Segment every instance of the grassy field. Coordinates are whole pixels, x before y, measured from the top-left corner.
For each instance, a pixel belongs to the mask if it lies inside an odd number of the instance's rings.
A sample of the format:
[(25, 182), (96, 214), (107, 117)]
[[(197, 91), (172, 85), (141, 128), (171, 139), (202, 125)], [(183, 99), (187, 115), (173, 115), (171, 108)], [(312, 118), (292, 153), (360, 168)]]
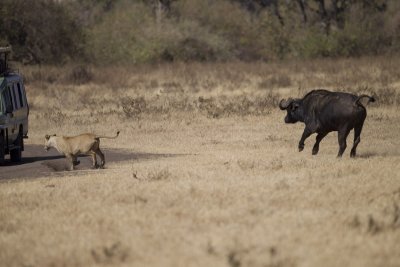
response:
[[(267, 267), (308, 266), (400, 266), (400, 218), (400, 113), (400, 58), (363, 58), (279, 63), (177, 64), (131, 68), (45, 67), (23, 68), (31, 107), (28, 144), (44, 144), (44, 134), (72, 135), (87, 131), (110, 135), (120, 128), (121, 134), (117, 140), (105, 140), (102, 144), (107, 159), (107, 149), (117, 149), (136, 156), (118, 163), (109, 158), (104, 170), (61, 172), (35, 179), (3, 179), (0, 183), (0, 266), (263, 266)], [(377, 95), (377, 102), (368, 106), (368, 114), (355, 160), (349, 157), (352, 134), (348, 136), (348, 147), (342, 159), (336, 159), (338, 148), (336, 133), (331, 133), (322, 141), (318, 156), (310, 155), (315, 136), (308, 138), (304, 151), (300, 153), (296, 149), (303, 129), (303, 124), (285, 125), (283, 121), (285, 114), (276, 107), (282, 97), (300, 97), (314, 87)]]

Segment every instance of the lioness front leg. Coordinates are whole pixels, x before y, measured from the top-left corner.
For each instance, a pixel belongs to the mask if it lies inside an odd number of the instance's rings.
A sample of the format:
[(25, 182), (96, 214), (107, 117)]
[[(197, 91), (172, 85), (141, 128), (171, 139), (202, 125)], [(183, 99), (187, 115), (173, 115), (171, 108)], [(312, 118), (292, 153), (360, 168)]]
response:
[(73, 158), (72, 156), (74, 166), (76, 166), (80, 164), (80, 161), (77, 159), (77, 155), (73, 155)]
[(67, 154), (66, 157), (67, 161), (69, 164), (69, 170), (72, 171), (74, 170), (74, 162), (73, 155), (69, 154)]
[(93, 162), (92, 168), (94, 169), (98, 168), (97, 160), (96, 155), (96, 153), (92, 151), (90, 151), (89, 154), (91, 155), (92, 159), (92, 164)]

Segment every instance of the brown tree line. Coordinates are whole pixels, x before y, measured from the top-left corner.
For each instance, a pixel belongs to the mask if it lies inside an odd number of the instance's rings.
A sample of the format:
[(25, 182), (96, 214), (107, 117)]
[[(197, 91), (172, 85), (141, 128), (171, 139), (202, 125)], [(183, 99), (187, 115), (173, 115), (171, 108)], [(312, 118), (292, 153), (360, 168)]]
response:
[[(375, 11), (383, 12), (387, 10), (387, 1), (383, 0), (307, 0), (232, 0), (241, 4), (243, 8), (252, 13), (257, 13), (265, 9), (271, 11), (278, 19), (282, 27), (285, 23), (285, 19), (281, 13), (279, 6), (281, 5), (285, 5), (289, 6), (294, 4), (298, 6), (299, 11), (302, 15), (303, 23), (308, 23), (308, 14), (310, 13), (319, 14), (320, 22), (324, 23), (326, 32), (329, 33), (332, 22), (340, 28), (343, 28), (344, 24), (344, 14), (352, 5), (359, 4), (365, 9), (372, 9)], [(154, 0), (148, 2), (153, 4), (155, 8), (167, 13), (171, 10), (171, 2), (180, 0)]]
[(315, 57), (358, 56), (371, 54), (398, 53), (399, 49), (400, 21), (400, 3), (396, 0), (67, 0), (2, 0), (0, 7), (0, 45), (13, 45), (13, 58), (26, 63), (63, 63), (73, 60), (95, 63), (135, 63), (171, 60), (269, 60), (297, 57)]

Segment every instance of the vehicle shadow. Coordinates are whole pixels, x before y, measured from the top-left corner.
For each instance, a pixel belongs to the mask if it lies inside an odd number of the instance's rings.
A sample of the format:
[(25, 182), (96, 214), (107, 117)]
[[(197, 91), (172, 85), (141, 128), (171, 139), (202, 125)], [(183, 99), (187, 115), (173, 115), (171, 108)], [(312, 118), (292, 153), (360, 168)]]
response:
[(22, 160), (19, 162), (11, 162), (11, 161), (6, 159), (6, 160), (3, 166), (4, 167), (16, 166), (21, 165), (33, 163), (39, 161), (43, 161), (59, 159), (64, 158), (65, 157), (61, 155), (56, 155), (52, 156), (47, 156), (29, 157), (25, 157), (23, 156)]
[[(160, 158), (164, 158), (180, 156), (184, 156), (184, 154), (164, 154), (148, 153), (127, 151), (114, 149), (102, 149), (105, 156), (106, 164), (105, 168), (107, 168), (107, 164), (126, 161), (132, 161), (155, 160)], [(52, 172), (61, 172), (69, 170), (69, 165), (64, 157), (61, 159), (56, 158), (51, 160), (42, 161), (41, 164), (48, 167)], [(87, 170), (92, 169), (92, 157), (85, 155), (81, 155), (78, 157), (79, 165), (75, 166), (75, 170)], [(97, 156), (97, 161), (100, 162), (100, 160)]]
[(400, 156), (400, 152), (394, 150), (391, 150), (387, 151), (366, 151), (361, 153), (357, 153), (356, 158), (360, 158), (364, 159), (382, 157), (398, 157)]
[[(43, 148), (43, 146), (37, 145), (26, 145), (23, 155), (22, 161), (18, 163), (13, 163), (8, 159), (6, 159), (6, 163), (2, 166), (0, 166), (0, 180), (5, 180), (19, 178), (25, 179), (50, 176), (55, 173), (67, 171), (69, 166), (64, 156), (59, 154), (55, 149), (49, 150), (47, 153)], [(128, 150), (114, 149), (103, 149), (104, 156), (105, 154), (106, 165), (117, 162), (130, 161), (156, 160), (160, 158), (165, 158), (181, 156), (185, 156), (185, 154), (160, 154), (154, 153), (136, 152)], [(78, 171), (89, 170), (92, 168), (92, 160), (90, 156), (83, 155), (77, 158), (81, 163), (74, 168)]]

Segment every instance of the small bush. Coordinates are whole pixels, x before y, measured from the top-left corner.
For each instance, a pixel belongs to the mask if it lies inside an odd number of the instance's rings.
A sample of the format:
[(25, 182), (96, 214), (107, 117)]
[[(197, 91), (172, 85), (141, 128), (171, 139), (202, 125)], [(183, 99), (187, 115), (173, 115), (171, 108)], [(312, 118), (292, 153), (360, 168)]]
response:
[(273, 76), (269, 78), (264, 80), (258, 84), (258, 87), (261, 89), (266, 89), (277, 88), (288, 87), (292, 85), (292, 83), (291, 78), (287, 75), (283, 74), (279, 74), (277, 75), (273, 75)]
[(132, 97), (126, 97), (121, 100), (122, 104), (123, 111), (126, 117), (131, 118), (139, 118), (141, 114), (145, 111), (146, 111), (147, 105), (146, 101), (144, 97), (130, 98)]
[(85, 66), (80, 66), (73, 68), (68, 76), (68, 79), (71, 83), (79, 85), (80, 84), (84, 84), (89, 82), (92, 81), (93, 77), (93, 74), (89, 68)]
[(171, 174), (169, 170), (167, 169), (163, 169), (159, 171), (153, 171), (148, 173), (148, 177), (147, 177), (149, 181), (159, 181), (169, 179), (171, 176)]

